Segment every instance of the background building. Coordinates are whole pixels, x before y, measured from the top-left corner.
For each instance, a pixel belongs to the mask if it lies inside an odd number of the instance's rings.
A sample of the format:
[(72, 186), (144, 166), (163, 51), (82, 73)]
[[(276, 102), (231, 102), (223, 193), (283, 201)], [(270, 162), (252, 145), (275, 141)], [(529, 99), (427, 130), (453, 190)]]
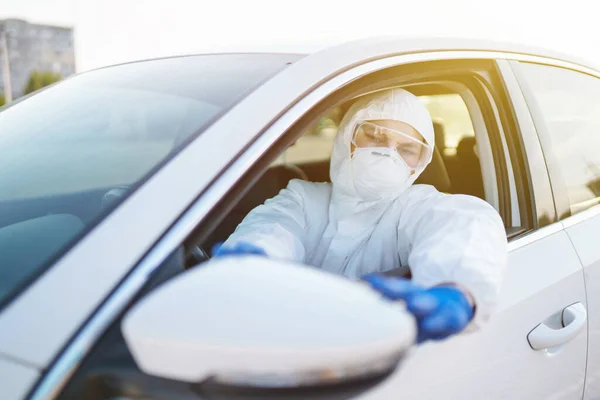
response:
[[(64, 78), (75, 72), (75, 59), (73, 41), (73, 32), (71, 28), (34, 24), (18, 19), (0, 20), (0, 38), (4, 33), (8, 55), (12, 93), (13, 100), (22, 95), (29, 76), (35, 70), (55, 73)], [(5, 68), (5, 55), (0, 49), (0, 68)], [(4, 93), (5, 82), (0, 77), (0, 93)]]

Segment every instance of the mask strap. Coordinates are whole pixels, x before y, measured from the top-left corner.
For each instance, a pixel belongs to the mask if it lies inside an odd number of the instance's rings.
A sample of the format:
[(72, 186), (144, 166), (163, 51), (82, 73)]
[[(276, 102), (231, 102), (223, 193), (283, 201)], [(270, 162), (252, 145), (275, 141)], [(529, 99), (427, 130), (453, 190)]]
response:
[[(350, 152), (350, 160), (352, 160), (354, 156), (355, 152), (355, 151), (358, 147), (356, 143), (353, 135), (352, 139), (351, 140), (349, 148)], [(352, 146), (354, 146), (354, 150), (353, 151)]]

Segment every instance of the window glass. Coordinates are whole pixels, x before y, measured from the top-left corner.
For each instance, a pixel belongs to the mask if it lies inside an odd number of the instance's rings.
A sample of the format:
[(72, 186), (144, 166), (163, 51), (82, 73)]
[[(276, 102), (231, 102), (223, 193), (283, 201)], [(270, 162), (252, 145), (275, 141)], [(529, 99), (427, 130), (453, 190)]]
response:
[(0, 303), (41, 271), (108, 213), (125, 195), (193, 136), (200, 133), (213, 121), (262, 82), (285, 67), (290, 58), (282, 55), (252, 55), (236, 54), (169, 58), (110, 67), (78, 75), (0, 109), (0, 260)]
[[(462, 139), (474, 137), (474, 130), (468, 109), (462, 97), (458, 94), (438, 94), (440, 95), (419, 96), (420, 100), (424, 102), (433, 119), (436, 137), (436, 146), (444, 156), (453, 156), (457, 154), (457, 149)], [(471, 142), (473, 139), (467, 139), (464, 143)]]
[(525, 94), (528, 102), (536, 104), (541, 114), (535, 122), (538, 128), (545, 128), (551, 142), (554, 160), (560, 169), (566, 184), (571, 212), (576, 213), (600, 203), (600, 80), (592, 76), (562, 68), (526, 63), (521, 63), (519, 68), (525, 85), (528, 89)]
[(313, 162), (325, 161), (330, 159), (333, 144), (333, 140), (337, 133), (343, 114), (341, 107), (335, 107), (329, 111), (323, 116), (312, 126), (290, 147), (286, 151), (278, 161), (293, 164), (301, 164)]

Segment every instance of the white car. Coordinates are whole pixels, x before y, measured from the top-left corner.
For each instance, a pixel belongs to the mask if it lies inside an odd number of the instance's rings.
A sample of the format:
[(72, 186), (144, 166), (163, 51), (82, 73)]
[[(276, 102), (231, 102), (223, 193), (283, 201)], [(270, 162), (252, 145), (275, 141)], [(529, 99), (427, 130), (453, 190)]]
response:
[[(464, 40), (382, 38), (358, 41), (311, 54), (218, 54), (168, 58), (118, 65), (77, 75), (0, 110), (0, 399), (235, 399), (239, 398), (492, 399), (600, 399), (600, 80), (600, 71), (584, 61), (546, 51), (505, 44)], [(328, 181), (329, 153), (340, 117), (356, 96), (392, 87), (404, 87), (424, 101), (437, 124), (435, 159), (418, 181), (444, 192), (470, 194), (487, 200), (503, 217), (509, 242), (509, 268), (496, 313), (486, 327), (442, 342), (413, 347), (415, 324), (399, 304), (386, 302), (364, 285), (315, 270), (254, 257), (207, 260), (211, 245), (226, 238), (249, 210), (277, 193), (291, 178)]]

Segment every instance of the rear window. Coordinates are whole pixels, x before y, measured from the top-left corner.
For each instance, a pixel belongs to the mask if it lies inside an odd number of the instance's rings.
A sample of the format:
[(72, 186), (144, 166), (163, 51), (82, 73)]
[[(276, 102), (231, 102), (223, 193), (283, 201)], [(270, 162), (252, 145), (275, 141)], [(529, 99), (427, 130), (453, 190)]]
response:
[(128, 194), (179, 149), (261, 83), (281, 70), (294, 57), (285, 55), (247, 54), (230, 54), (181, 57), (127, 64), (98, 70), (78, 75), (0, 110), (0, 304), (33, 278), (104, 217)]

